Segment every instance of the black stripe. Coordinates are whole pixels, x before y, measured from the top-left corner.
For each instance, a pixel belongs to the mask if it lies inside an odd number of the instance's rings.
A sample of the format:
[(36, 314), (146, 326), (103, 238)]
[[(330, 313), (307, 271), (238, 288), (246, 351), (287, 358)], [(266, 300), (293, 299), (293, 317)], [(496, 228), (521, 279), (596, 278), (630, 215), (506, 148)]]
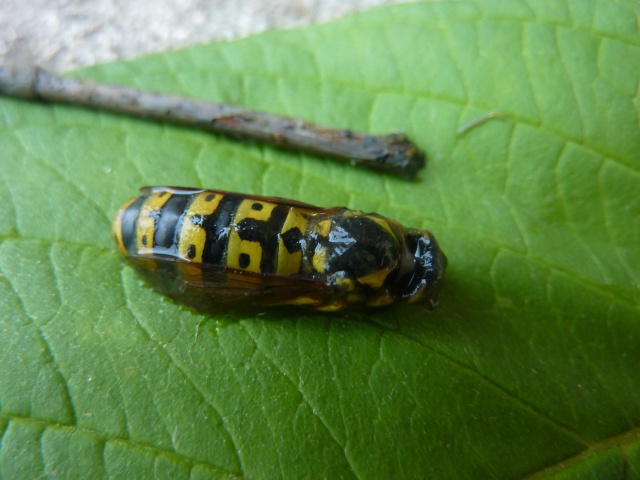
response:
[(262, 248), (262, 253), (260, 265), (260, 271), (263, 273), (276, 273), (278, 256), (279, 242), (281, 231), (290, 210), (290, 206), (278, 205), (273, 210), (267, 221), (246, 218), (239, 222), (236, 227), (238, 234), (242, 240), (255, 241), (260, 243)]
[(175, 254), (177, 250), (175, 241), (177, 225), (185, 211), (185, 207), (189, 201), (192, 195), (188, 195), (176, 193), (171, 196), (163, 205), (155, 218), (153, 214), (149, 215), (154, 219), (154, 232), (153, 247), (155, 253)]
[(301, 231), (298, 227), (294, 227), (281, 235), (284, 245), (289, 253), (294, 253), (302, 250), (302, 243), (303, 235)]
[(275, 207), (268, 222), (268, 228), (269, 230), (266, 244), (262, 244), (262, 250), (261, 271), (272, 273), (276, 273), (277, 269), (279, 246), (279, 241), (281, 232), (290, 210), (289, 206), (280, 205)]
[(129, 254), (134, 255), (137, 253), (137, 234), (136, 236), (138, 215), (142, 204), (146, 201), (149, 196), (147, 195), (143, 195), (139, 197), (132, 203), (127, 208), (121, 215), (121, 235), (123, 244)]
[(196, 215), (191, 219), (194, 224), (202, 226), (206, 233), (206, 239), (202, 257), (202, 263), (204, 263), (222, 267), (226, 266), (226, 257), (228, 246), (229, 231), (235, 214), (244, 198), (233, 195), (225, 195), (221, 200), (217, 208), (212, 214), (202, 216)]
[[(174, 250), (175, 251), (171, 252), (177, 256), (179, 249), (182, 227), (188, 211), (194, 201), (198, 197), (198, 193), (193, 194), (183, 194), (188, 198), (183, 208), (183, 211), (177, 222), (175, 227), (174, 246)], [(188, 258), (194, 258), (193, 257)]]

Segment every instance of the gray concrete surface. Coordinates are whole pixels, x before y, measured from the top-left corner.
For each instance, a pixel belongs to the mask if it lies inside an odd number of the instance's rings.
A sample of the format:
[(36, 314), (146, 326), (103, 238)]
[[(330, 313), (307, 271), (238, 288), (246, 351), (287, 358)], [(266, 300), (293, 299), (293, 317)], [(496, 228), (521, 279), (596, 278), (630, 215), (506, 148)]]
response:
[(177, 49), (192, 45), (239, 38), (267, 30), (296, 27), (330, 20), (352, 13), (391, 3), (401, 3), (401, 0), (279, 0), (269, 2), (258, 0), (0, 0), (0, 64), (10, 58), (29, 56), (32, 61), (53, 71), (61, 72), (79, 67), (121, 59), (132, 58), (149, 53)]

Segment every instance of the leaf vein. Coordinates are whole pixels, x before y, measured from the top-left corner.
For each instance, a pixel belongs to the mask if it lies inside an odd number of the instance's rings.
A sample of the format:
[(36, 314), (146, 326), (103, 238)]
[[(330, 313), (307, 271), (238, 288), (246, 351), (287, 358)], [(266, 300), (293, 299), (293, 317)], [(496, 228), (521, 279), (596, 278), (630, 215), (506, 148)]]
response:
[(202, 466), (217, 470), (233, 477), (237, 476), (235, 472), (230, 472), (218, 466), (209, 464), (195, 459), (186, 455), (178, 453), (172, 450), (163, 449), (156, 446), (135, 441), (130, 438), (113, 437), (89, 428), (72, 425), (34, 417), (28, 417), (2, 412), (0, 417), (8, 420), (7, 426), (12, 422), (22, 422), (42, 425), (46, 429), (57, 429), (65, 431), (83, 433), (103, 442), (102, 456), (102, 462), (106, 471), (108, 463), (105, 454), (106, 447), (113, 442), (117, 442), (134, 447), (138, 448), (144, 451), (150, 452), (155, 456), (166, 455), (187, 464), (194, 466)]
[[(623, 259), (619, 248), (612, 235), (613, 230), (610, 217), (607, 213), (606, 209), (603, 204), (601, 204), (602, 208), (605, 227), (604, 230), (609, 241), (609, 244), (613, 246), (613, 250), (620, 264), (626, 272), (628, 276), (636, 282), (636, 284), (640, 283), (636, 277), (637, 273), (629, 266), (628, 262)], [(600, 198), (604, 199), (605, 197), (602, 182), (603, 182), (602, 178), (605, 162), (602, 162), (600, 165), (596, 174), (596, 184)]]
[(15, 296), (21, 309), (31, 325), (35, 328), (38, 336), (41, 341), (50, 363), (63, 389), (66, 399), (72, 418), (73, 424), (77, 424), (78, 419), (76, 410), (69, 388), (68, 383), (59, 366), (56, 360), (50, 345), (46, 338), (46, 336), (33, 317), (30, 315), (22, 298), (9, 277), (5, 274), (4, 278)]
[[(178, 364), (169, 352), (164, 348), (159, 350), (163, 352), (170, 359), (170, 365), (178, 371), (189, 383), (194, 389), (203, 401), (207, 403), (213, 410), (219, 418), (220, 422), (234, 447), (241, 475), (244, 476), (244, 470), (242, 461), (236, 440), (227, 425), (227, 421), (213, 401), (207, 397), (197, 384)], [(126, 300), (124, 304), (137, 325), (148, 339), (153, 344), (153, 339), (151, 334), (140, 321), (135, 313), (131, 308), (129, 299), (124, 288), (124, 279), (121, 283), (123, 289), (123, 293)]]
[[(640, 442), (640, 427), (636, 426), (626, 431), (597, 441), (597, 442), (589, 444), (587, 448), (575, 455), (560, 460), (553, 464), (544, 467), (524, 477), (523, 480), (537, 480), (545, 478), (552, 478), (564, 470), (568, 470), (574, 465), (578, 465), (598, 453), (606, 451), (610, 449), (619, 449), (626, 454), (627, 449)], [(628, 465), (628, 459), (625, 454), (623, 461)]]
[(598, 269), (601, 277), (604, 278), (608, 277), (606, 270), (599, 257), (593, 249), (593, 242), (586, 242), (583, 236), (579, 234), (574, 221), (572, 221), (567, 204), (564, 193), (560, 188), (561, 180), (558, 176), (558, 170), (564, 155), (566, 153), (568, 144), (564, 142), (556, 157), (552, 169), (554, 177), (554, 187), (565, 218), (573, 235), (581, 249), (588, 254)]
[(248, 335), (252, 340), (257, 350), (261, 352), (265, 358), (269, 361), (274, 368), (276, 368), (299, 393), (303, 402), (308, 406), (312, 413), (320, 422), (323, 427), (327, 432), (332, 440), (338, 445), (343, 452), (345, 459), (351, 470), (355, 472), (351, 463), (345, 451), (345, 447), (337, 437), (332, 428), (328, 424), (319, 412), (319, 407), (313, 404), (315, 403), (307, 397), (302, 386), (299, 382), (297, 383), (288, 375), (285, 369), (279, 367), (266, 351), (262, 348), (257, 340), (249, 331), (245, 329)]
[[(586, 445), (588, 443), (579, 433), (560, 423), (556, 420), (550, 417), (531, 404), (520, 398), (510, 391), (490, 378), (486, 376), (479, 371), (468, 366), (438, 350), (431, 346), (425, 344), (414, 338), (399, 331), (395, 332), (383, 330), (383, 335), (387, 336), (398, 335), (423, 348), (459, 369), (476, 378), (485, 383), (491, 389), (505, 396), (533, 414), (546, 423), (551, 425), (569, 437), (578, 442)], [(377, 325), (376, 328), (382, 328)]]
[[(472, 456), (476, 458), (479, 464), (491, 478), (500, 478), (493, 469), (491, 464), (486, 459), (481, 456), (476, 447), (469, 442), (465, 440), (461, 433), (450, 426), (440, 421), (436, 415), (431, 414), (429, 409), (420, 403), (422, 403), (410, 388), (405, 388), (405, 390), (413, 400), (415, 406), (411, 415), (411, 419), (410, 423), (412, 432), (414, 431), (413, 418), (413, 413), (420, 411), (420, 414), (427, 416), (433, 423), (443, 430), (448, 432), (454, 438), (459, 438), (462, 444), (467, 445)], [(395, 369), (393, 362), (387, 361), (381, 351), (378, 361), (382, 362), (388, 365), (396, 378), (402, 380), (402, 378)], [(383, 338), (387, 332), (383, 331), (380, 336), (380, 344), (382, 345)], [(377, 406), (379, 406), (376, 396), (372, 395)], [(431, 351), (432, 354), (437, 355), (437, 352)], [(402, 462), (398, 461), (398, 465), (401, 466)], [(378, 411), (380, 414), (380, 407)]]
[(46, 464), (44, 454), (44, 448), (43, 439), (47, 426), (44, 426), (41, 430), (38, 435), (38, 440), (37, 438), (39, 448), (38, 449), (39, 458), (41, 463), (41, 469), (43, 476), (46, 474)]
[[(111, 222), (102, 206), (96, 203), (93, 197), (80, 189), (77, 184), (67, 177), (66, 175), (56, 168), (48, 164), (42, 159), (35, 155), (31, 157), (36, 162), (41, 165), (42, 168), (51, 172), (58, 177), (73, 190), (75, 191), (90, 204), (94, 206), (95, 210), (99, 213), (103, 215), (109, 225)], [(22, 139), (20, 139), (22, 146), (27, 150), (22, 141)]]
[[(338, 394), (338, 402), (343, 426), (347, 440), (343, 447), (346, 457), (348, 448), (348, 430), (344, 409), (345, 404), (344, 397), (344, 393), (339, 380), (338, 369), (333, 359), (333, 353), (331, 336), (333, 335), (334, 323), (333, 319), (329, 319), (329, 328), (327, 338), (327, 354), (330, 366), (332, 367), (333, 378)], [(350, 462), (349, 463), (356, 478), (358, 476)]]

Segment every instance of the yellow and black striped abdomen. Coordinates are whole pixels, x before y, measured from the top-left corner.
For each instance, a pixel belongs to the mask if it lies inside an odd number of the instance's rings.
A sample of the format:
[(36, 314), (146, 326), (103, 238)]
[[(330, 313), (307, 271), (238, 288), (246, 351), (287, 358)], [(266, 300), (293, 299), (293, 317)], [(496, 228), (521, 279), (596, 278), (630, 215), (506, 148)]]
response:
[(251, 197), (210, 190), (193, 190), (155, 187), (143, 190), (143, 194), (125, 204), (118, 214), (114, 223), (115, 239), (119, 249), (125, 255), (140, 257), (167, 257), (188, 262), (261, 274), (278, 275), (292, 275), (301, 272), (302, 251), (310, 210), (295, 205), (283, 204), (258, 197)]

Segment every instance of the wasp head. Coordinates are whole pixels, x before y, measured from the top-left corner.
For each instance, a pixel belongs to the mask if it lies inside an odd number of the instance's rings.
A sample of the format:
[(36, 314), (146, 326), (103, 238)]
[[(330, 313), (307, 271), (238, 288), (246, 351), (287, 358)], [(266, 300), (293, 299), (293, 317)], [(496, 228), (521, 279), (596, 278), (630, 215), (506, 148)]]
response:
[(391, 293), (399, 300), (411, 303), (420, 303), (427, 302), (429, 306), (433, 308), (437, 305), (437, 293), (441, 285), (441, 281), (447, 266), (447, 261), (446, 257), (439, 247), (433, 235), (428, 231), (416, 229), (407, 229), (404, 237), (405, 243), (405, 251), (396, 275), (390, 288)]

